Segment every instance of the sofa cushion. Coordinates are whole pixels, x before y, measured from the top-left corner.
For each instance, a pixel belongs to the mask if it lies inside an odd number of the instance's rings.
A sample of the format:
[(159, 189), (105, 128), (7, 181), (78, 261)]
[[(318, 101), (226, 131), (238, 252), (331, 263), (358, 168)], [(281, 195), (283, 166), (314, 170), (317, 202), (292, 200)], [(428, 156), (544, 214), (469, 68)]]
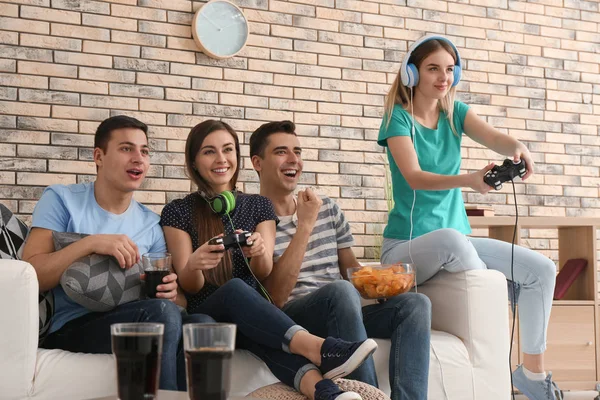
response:
[[(6, 259), (21, 260), (24, 244), (29, 231), (27, 225), (19, 219), (5, 206), (0, 203), (0, 259)], [(54, 309), (54, 299), (52, 291), (39, 292), (38, 300), (39, 306), (39, 344), (41, 344), (49, 331)]]
[[(141, 293), (141, 281), (140, 276), (143, 271), (140, 262), (129, 269), (122, 269), (114, 257), (106, 255), (91, 254), (77, 260), (67, 268), (61, 277), (60, 284), (67, 295), (74, 301), (92, 311), (101, 312), (109, 311), (119, 305), (140, 299)], [(59, 250), (83, 238), (87, 234), (57, 232), (52, 233), (55, 249)]]
[[(431, 335), (430, 367), (429, 371), (428, 398), (433, 399), (453, 398), (471, 399), (475, 398), (473, 385), (474, 373), (465, 344), (458, 337), (444, 332), (432, 330)], [(264, 386), (272, 384), (278, 381), (268, 368), (266, 364), (247, 350), (235, 350), (232, 366), (232, 375), (237, 379), (232, 379), (231, 384), (230, 397), (242, 397)], [(378, 349), (373, 355), (379, 387), (385, 394), (390, 395), (389, 370), (389, 358), (391, 343), (390, 339), (375, 339), (378, 345)]]
[[(460, 398), (471, 399), (473, 391), (473, 368), (465, 344), (456, 336), (441, 331), (431, 330), (430, 360), (428, 393), (428, 399)], [(375, 339), (378, 345), (378, 349), (374, 354), (374, 362), (378, 378), (379, 388), (386, 393), (390, 394), (389, 371), (389, 357), (391, 346), (391, 341), (386, 339)]]

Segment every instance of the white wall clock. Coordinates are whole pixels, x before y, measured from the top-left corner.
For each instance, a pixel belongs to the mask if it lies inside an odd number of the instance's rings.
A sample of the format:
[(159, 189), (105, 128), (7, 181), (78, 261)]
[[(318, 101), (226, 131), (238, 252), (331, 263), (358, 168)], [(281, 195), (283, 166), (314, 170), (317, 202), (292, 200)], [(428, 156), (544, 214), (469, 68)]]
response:
[(242, 10), (234, 4), (226, 0), (211, 0), (202, 6), (196, 13), (193, 19), (192, 26), (193, 37), (196, 43), (199, 47), (207, 56), (218, 59), (233, 57), (243, 49), (246, 44), (249, 34), (248, 22)]

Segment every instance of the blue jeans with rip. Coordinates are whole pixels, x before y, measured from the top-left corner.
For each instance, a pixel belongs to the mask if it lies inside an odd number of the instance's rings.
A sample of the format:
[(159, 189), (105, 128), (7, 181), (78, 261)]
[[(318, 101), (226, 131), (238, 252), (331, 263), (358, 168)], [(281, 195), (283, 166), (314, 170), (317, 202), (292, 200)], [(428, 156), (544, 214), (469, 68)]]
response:
[(182, 348), (182, 323), (196, 322), (200, 323), (209, 321), (205, 315), (183, 316), (176, 304), (168, 300), (160, 299), (147, 299), (121, 305), (108, 312), (93, 312), (70, 321), (58, 330), (47, 336), (42, 345), (46, 349), (60, 349), (75, 352), (98, 354), (112, 354), (110, 325), (118, 323), (147, 322), (164, 324), (163, 347), (159, 388), (165, 390), (186, 390), (185, 383), (185, 369)]
[[(425, 400), (427, 396), (430, 342), (431, 316), (431, 305), (427, 296), (411, 293), (394, 297), (381, 304), (369, 305), (361, 308), (360, 296), (350, 282), (338, 279), (300, 298), (292, 300), (283, 307), (283, 311), (313, 334), (320, 336), (332, 336), (351, 341), (358, 341), (373, 338), (391, 339), (392, 343), (389, 365), (389, 376), (392, 393), (391, 400)], [(366, 362), (348, 377), (377, 387), (378, 383), (373, 360), (371, 356)]]
[(255, 354), (265, 362), (273, 374), (282, 382), (300, 391), (300, 383), (306, 372), (319, 369), (303, 356), (290, 353), (289, 346), (294, 335), (298, 332), (305, 329), (297, 324), (278, 308), (264, 299), (257, 291), (238, 278), (234, 278), (222, 285), (193, 311), (208, 315), (218, 322), (229, 322), (237, 325), (236, 348), (246, 349)]
[[(330, 336), (349, 341), (361, 341), (367, 339), (367, 333), (363, 323), (360, 296), (350, 282), (343, 280), (338, 280), (330, 283), (308, 294), (287, 303), (282, 309), (287, 315), (314, 335), (322, 337)], [(373, 358), (369, 357), (362, 365), (349, 375), (347, 379), (355, 379), (377, 387), (378, 383)]]

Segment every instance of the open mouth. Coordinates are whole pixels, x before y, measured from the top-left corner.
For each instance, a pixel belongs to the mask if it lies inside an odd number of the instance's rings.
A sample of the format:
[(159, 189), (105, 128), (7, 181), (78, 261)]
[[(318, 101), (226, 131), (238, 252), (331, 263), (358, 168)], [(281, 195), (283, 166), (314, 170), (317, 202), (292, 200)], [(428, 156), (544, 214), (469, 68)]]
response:
[(298, 174), (298, 170), (292, 169), (284, 169), (286, 170), (282, 170), (282, 172), (285, 176), (293, 179), (294, 177), (295, 179)]
[(143, 175), (143, 171), (141, 169), (137, 169), (133, 168), (135, 169), (128, 169), (127, 171), (128, 175), (134, 179), (138, 179)]
[(214, 173), (219, 174), (224, 174), (231, 168), (227, 167), (223, 167), (223, 168), (212, 169), (211, 171)]

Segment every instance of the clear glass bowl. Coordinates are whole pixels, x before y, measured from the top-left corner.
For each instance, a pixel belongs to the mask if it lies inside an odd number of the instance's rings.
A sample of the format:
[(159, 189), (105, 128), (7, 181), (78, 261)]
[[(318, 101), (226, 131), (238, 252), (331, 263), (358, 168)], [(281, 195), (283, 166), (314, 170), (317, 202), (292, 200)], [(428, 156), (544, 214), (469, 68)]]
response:
[(413, 287), (415, 279), (414, 269), (412, 264), (404, 263), (396, 264), (380, 264), (349, 268), (348, 271), (348, 278), (364, 299), (382, 299), (395, 296), (407, 292)]

